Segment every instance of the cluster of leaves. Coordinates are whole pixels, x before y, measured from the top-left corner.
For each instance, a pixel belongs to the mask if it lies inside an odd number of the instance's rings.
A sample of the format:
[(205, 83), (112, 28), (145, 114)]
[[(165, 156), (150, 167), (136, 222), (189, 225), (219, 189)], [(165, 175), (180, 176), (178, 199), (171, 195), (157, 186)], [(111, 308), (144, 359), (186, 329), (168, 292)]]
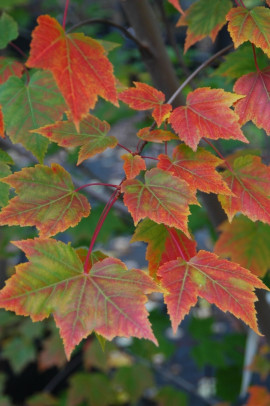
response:
[[(29, 261), (18, 265), (14, 274), (0, 293), (0, 306), (38, 322), (52, 314), (59, 329), (68, 359), (77, 344), (94, 331), (109, 340), (117, 336), (146, 338), (158, 344), (150, 325), (146, 308), (147, 293), (163, 292), (174, 332), (200, 296), (241, 319), (258, 333), (254, 303), (256, 299), (254, 288), (268, 289), (260, 279), (269, 267), (270, 169), (259, 156), (242, 149), (225, 158), (214, 155), (199, 144), (202, 140), (212, 145), (209, 140), (230, 139), (249, 143), (241, 128), (249, 120), (269, 134), (269, 87), (270, 67), (259, 68), (256, 46), (267, 60), (270, 54), (270, 11), (267, 5), (247, 9), (242, 2), (235, 7), (230, 0), (197, 1), (184, 13), (177, 1), (170, 1), (182, 14), (178, 25), (188, 25), (185, 49), (208, 35), (213, 39), (226, 22), (235, 48), (248, 41), (246, 46), (229, 55), (223, 66), (231, 65), (231, 69), (220, 69), (220, 74), (237, 79), (232, 92), (206, 87), (198, 88), (188, 94), (185, 106), (172, 107), (173, 98), (166, 103), (164, 93), (147, 84), (135, 81), (135, 86), (118, 92), (113, 67), (101, 42), (80, 33), (68, 33), (53, 17), (46, 15), (39, 16), (33, 33), (29, 58), (24, 64), (10, 58), (0, 57), (1, 82), (0, 89), (0, 135), (9, 137), (13, 143), (20, 143), (41, 162), (11, 174), (12, 159), (5, 153), (0, 152), (1, 202), (0, 225), (35, 226), (39, 232), (38, 238), (14, 242), (25, 254)], [(111, 125), (89, 113), (95, 106), (99, 96), (117, 106), (120, 100), (134, 110), (152, 110), (153, 125), (138, 131), (138, 148), (122, 156), (125, 176), (119, 185), (107, 185), (116, 188), (100, 219), (88, 250), (75, 248), (51, 237), (79, 223), (82, 218), (90, 215), (91, 207), (86, 197), (74, 185), (69, 173), (59, 164), (43, 165), (50, 140), (65, 148), (80, 147), (77, 165), (108, 148), (117, 148), (118, 140), (108, 134)], [(92, 252), (96, 237), (110, 208), (121, 195), (137, 227), (131, 241), (143, 241), (148, 243), (146, 257), (149, 263), (149, 273), (136, 269), (128, 270), (123, 262), (98, 251)], [(199, 204), (196, 196), (197, 190), (216, 194), (230, 221), (221, 227), (222, 233), (213, 253), (197, 249), (188, 224), (189, 206)], [(9, 32), (0, 43), (1, 49), (18, 36), (16, 22), (4, 12), (0, 19), (0, 31)], [(142, 153), (144, 146), (150, 143), (166, 143), (165, 153), (153, 158), (158, 162), (150, 167)], [(243, 52), (254, 58), (254, 64), (241, 74), (240, 60)], [(169, 142), (174, 144), (172, 155), (166, 153)], [(9, 186), (15, 189), (16, 195), (9, 200)]]

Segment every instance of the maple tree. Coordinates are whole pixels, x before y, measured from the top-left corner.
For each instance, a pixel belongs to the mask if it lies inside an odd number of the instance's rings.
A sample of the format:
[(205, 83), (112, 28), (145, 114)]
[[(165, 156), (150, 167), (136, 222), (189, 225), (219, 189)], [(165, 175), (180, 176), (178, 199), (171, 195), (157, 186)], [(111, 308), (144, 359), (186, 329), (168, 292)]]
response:
[[(208, 35), (213, 41), (226, 22), (237, 55), (248, 51), (253, 64), (241, 68), (241, 62), (231, 54), (227, 58), (234, 62), (230, 70), (220, 68), (220, 74), (236, 79), (232, 91), (204, 86), (188, 91), (185, 105), (175, 105), (176, 98), (197, 74), (191, 74), (168, 100), (163, 91), (152, 85), (137, 81), (130, 87), (123, 86), (116, 77), (104, 42), (66, 29), (67, 1), (62, 25), (50, 15), (40, 15), (32, 34), (29, 55), (24, 63), (8, 57), (0, 57), (0, 137), (8, 136), (13, 144), (20, 143), (39, 160), (37, 165), (11, 172), (12, 160), (5, 151), (0, 151), (0, 185), (0, 225), (36, 226), (39, 237), (12, 242), (24, 252), (29, 261), (19, 265), (0, 293), (0, 306), (38, 322), (52, 314), (59, 328), (67, 358), (82, 339), (94, 332), (110, 341), (117, 336), (145, 338), (159, 345), (150, 325), (145, 304), (150, 292), (163, 292), (174, 333), (200, 297), (242, 320), (259, 334), (254, 303), (256, 302), (255, 288), (268, 289), (261, 279), (269, 268), (270, 182), (270, 169), (263, 157), (245, 147), (249, 142), (242, 125), (250, 121), (269, 136), (270, 88), (270, 65), (260, 67), (259, 55), (267, 59), (270, 55), (270, 4), (248, 8), (244, 1), (216, 0), (210, 5), (206, 0), (198, 0), (184, 11), (179, 1), (168, 0), (180, 14), (177, 26), (188, 26), (184, 51)], [(94, 249), (97, 237), (109, 212), (118, 199), (122, 199), (134, 222), (135, 231), (131, 241), (147, 242), (146, 258), (149, 264), (148, 272), (138, 269), (128, 270), (123, 262)], [(123, 148), (123, 179), (117, 184), (94, 182), (76, 188), (68, 170), (57, 163), (43, 164), (50, 141), (67, 150), (79, 147), (77, 166), (108, 149)], [(222, 232), (212, 253), (198, 249), (189, 226), (190, 206), (203, 204), (197, 191), (216, 194), (229, 221), (219, 227)], [(120, 144), (116, 136), (110, 134), (110, 124), (94, 115), (99, 96), (118, 108), (124, 107), (137, 111), (150, 111), (151, 125), (143, 126), (137, 133), (138, 144), (135, 149)], [(82, 190), (95, 185), (113, 189), (96, 226), (88, 249), (74, 247), (51, 237), (76, 225), (85, 217), (91, 216), (91, 206)], [(3, 13), (0, 19), (0, 48), (4, 48), (18, 36), (17, 25), (10, 15)], [(239, 151), (225, 156), (210, 140), (235, 140), (242, 146)], [(149, 143), (164, 144), (164, 152), (156, 156), (145, 156), (143, 151)], [(16, 195), (9, 198), (9, 187), (13, 188)], [(4, 42), (1, 35), (4, 31), (8, 33)], [(207, 65), (202, 64), (197, 73)]]

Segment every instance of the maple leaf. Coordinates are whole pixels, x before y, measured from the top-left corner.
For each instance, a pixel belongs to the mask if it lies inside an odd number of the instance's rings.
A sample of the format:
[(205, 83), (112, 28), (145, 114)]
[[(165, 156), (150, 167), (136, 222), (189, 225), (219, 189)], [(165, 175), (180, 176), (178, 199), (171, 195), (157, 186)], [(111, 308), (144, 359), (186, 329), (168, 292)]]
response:
[(188, 26), (186, 40), (185, 39), (184, 52), (185, 52), (194, 44), (209, 35), (213, 42), (215, 41), (217, 35), (221, 28), (225, 25), (226, 21), (226, 16), (228, 12), (232, 6), (232, 2), (229, 0), (211, 0), (211, 7), (209, 7), (209, 0), (200, 0), (192, 4), (181, 17), (176, 26)]
[(136, 87), (125, 90), (119, 94), (119, 99), (127, 104), (132, 108), (136, 110), (145, 110), (154, 109), (152, 115), (156, 122), (159, 127), (164, 120), (168, 118), (173, 107), (169, 104), (163, 104), (165, 100), (165, 96), (164, 93), (144, 83), (134, 82)]
[(266, 68), (266, 69), (245, 75), (238, 79), (234, 87), (234, 92), (247, 96), (235, 102), (235, 111), (238, 115), (240, 120), (239, 121), (242, 126), (244, 124), (251, 119), (258, 128), (263, 128), (269, 136), (270, 134), (270, 123), (269, 119), (270, 113), (270, 67)]
[(229, 22), (228, 27), (231, 36), (233, 41), (236, 48), (243, 43), (247, 41), (251, 42), (256, 46), (260, 48), (270, 57), (270, 28), (269, 24), (270, 16), (270, 10), (264, 7), (259, 6), (249, 10), (245, 8), (241, 7), (232, 8), (229, 12), (226, 17)]
[(218, 257), (215, 254), (201, 250), (194, 257), (187, 261), (180, 258), (168, 262), (162, 265), (158, 271), (158, 275), (161, 279), (161, 283), (168, 293), (165, 293), (165, 302), (167, 305), (172, 324), (172, 328), (176, 332), (178, 325), (189, 312), (191, 307), (195, 305), (199, 296), (214, 304), (224, 312), (229, 311), (237, 317), (241, 319), (259, 334), (256, 319), (256, 315), (254, 303), (257, 299), (253, 291), (255, 288), (268, 289), (257, 277), (244, 268), (237, 264)]
[[(220, 64), (219, 67), (211, 74), (216, 76), (219, 75), (233, 79), (238, 78), (246, 74), (256, 71), (256, 66), (254, 62), (254, 58), (251, 44), (245, 43), (235, 50), (224, 57), (225, 61)], [(256, 56), (258, 65), (262, 69), (266, 68), (270, 64), (266, 55), (261, 49), (255, 47)]]
[(248, 391), (250, 395), (248, 402), (246, 406), (269, 406), (270, 400), (270, 394), (265, 387), (260, 386), (256, 385), (250, 386)]
[(228, 170), (222, 171), (222, 175), (234, 194), (234, 196), (227, 196), (219, 195), (218, 197), (224, 210), (231, 221), (237, 212), (241, 212), (254, 221), (259, 220), (270, 225), (270, 168), (261, 163), (261, 159), (257, 156), (245, 155), (246, 156), (236, 158), (233, 163), (232, 171)]
[(20, 315), (30, 316), (33, 321), (41, 321), (52, 313), (64, 342), (65, 351), (68, 358), (76, 345), (94, 330), (109, 340), (118, 335), (127, 337), (134, 336), (151, 340), (157, 343), (147, 318), (148, 313), (144, 305), (147, 299), (145, 294), (161, 290), (151, 278), (144, 272), (140, 270), (127, 270), (126, 265), (119, 260), (109, 257), (94, 263), (88, 274), (84, 273), (83, 264), (76, 252), (71, 246), (52, 239), (37, 239), (14, 242), (14, 244), (25, 252), (29, 262), (21, 264), (16, 267), (16, 273), (7, 282), (5, 287), (0, 293), (0, 306), (13, 311)]
[(247, 218), (241, 215), (233, 219), (232, 223), (225, 222), (218, 228), (222, 232), (215, 246), (214, 251), (219, 255), (223, 257), (230, 257), (235, 262), (248, 269), (257, 276), (263, 277), (270, 267), (270, 253), (269, 249), (270, 245), (270, 229), (269, 225), (258, 222), (253, 222)]
[(15, 76), (20, 77), (22, 76), (23, 68), (24, 70), (23, 64), (11, 58), (4, 57), (0, 57), (0, 84), (4, 83), (9, 77), (14, 75)]
[(172, 4), (181, 14), (184, 14), (184, 12), (179, 2), (179, 0), (168, 0), (168, 2)]
[(129, 153), (130, 154), (125, 154), (120, 157), (124, 160), (124, 164), (123, 166), (125, 173), (127, 179), (132, 179), (136, 177), (140, 172), (142, 170), (146, 170), (146, 165), (144, 160), (141, 156), (137, 155), (133, 155)]
[[(13, 161), (9, 155), (4, 151), (0, 150), (0, 179), (7, 176), (11, 173), (10, 167), (9, 166), (13, 164)], [(9, 186), (1, 182), (0, 183), (0, 207), (4, 206), (8, 204), (9, 190)]]
[(90, 114), (89, 114), (81, 121), (79, 134), (78, 134), (75, 126), (71, 120), (58, 122), (35, 130), (34, 131), (46, 137), (61, 146), (67, 148), (81, 146), (79, 153), (77, 165), (78, 165), (85, 160), (103, 151), (108, 148), (114, 148), (117, 144), (117, 138), (110, 136), (106, 136), (110, 129), (110, 125), (106, 122), (101, 120)]
[(49, 142), (45, 138), (38, 134), (34, 133), (30, 133), (30, 130), (37, 128), (46, 124), (52, 123), (61, 118), (66, 107), (63, 99), (57, 88), (52, 76), (49, 72), (36, 72), (31, 77), (29, 83), (25, 83), (24, 81), (17, 77), (12, 76), (4, 83), (0, 87), (0, 103), (2, 106), (4, 117), (6, 133), (11, 139), (13, 143), (20, 143), (28, 150), (29, 150), (42, 162)]
[(173, 139), (178, 139), (178, 138), (175, 134), (170, 131), (159, 129), (154, 130), (150, 130), (150, 127), (146, 127), (142, 129), (137, 133), (137, 136), (145, 141), (161, 143), (165, 141), (169, 141)]
[(145, 173), (145, 184), (136, 179), (123, 181), (121, 190), (124, 195), (124, 202), (133, 218), (135, 225), (142, 219), (147, 217), (159, 224), (163, 223), (168, 226), (175, 227), (179, 229), (189, 236), (187, 225), (187, 217), (190, 213), (189, 208), (189, 204), (197, 204), (195, 194), (188, 186), (186, 182), (158, 168), (154, 168)]
[(7, 46), (9, 42), (17, 38), (19, 34), (18, 31), (18, 25), (14, 19), (10, 16), (7, 13), (3, 12), (0, 18), (0, 49), (4, 49)]
[(174, 109), (170, 116), (169, 121), (179, 138), (183, 141), (195, 151), (200, 140), (203, 137), (214, 139), (224, 138), (225, 139), (236, 139), (244, 142), (248, 142), (241, 130), (238, 121), (238, 116), (229, 107), (241, 97), (243, 97), (220, 89), (200, 88), (188, 94), (186, 106), (181, 106)]
[(82, 217), (87, 217), (90, 212), (90, 206), (85, 196), (75, 192), (71, 177), (64, 168), (57, 164), (52, 164), (51, 168), (43, 165), (37, 165), (31, 168), (25, 168), (0, 180), (6, 183), (13, 187), (18, 195), (9, 201), (8, 206), (4, 207), (0, 214), (0, 224), (28, 226), (36, 226), (39, 230), (41, 236), (51, 236), (68, 228), (76, 225), (80, 221)]
[(158, 269), (161, 265), (167, 262), (178, 258), (179, 256), (185, 259), (189, 259), (196, 255), (196, 241), (190, 239), (185, 236), (185, 234), (180, 231), (173, 228), (169, 228), (162, 224), (158, 224), (147, 218), (142, 221), (137, 227), (133, 236), (131, 242), (142, 241), (149, 243), (146, 252), (146, 258), (149, 263), (149, 272), (151, 276), (155, 276)]
[(80, 33), (66, 34), (60, 24), (53, 18), (47, 15), (42, 15), (37, 20), (39, 25), (33, 30), (32, 37), (30, 56), (26, 63), (28, 67), (47, 69), (52, 72), (59, 88), (64, 97), (66, 102), (70, 109), (75, 126), (79, 131), (79, 123), (84, 116), (95, 106), (98, 95), (118, 106), (115, 85), (115, 78), (113, 74), (113, 68), (106, 56), (104, 48), (95, 40)]
[(168, 155), (160, 154), (158, 157), (159, 161), (157, 166), (162, 169), (171, 172), (176, 176), (186, 181), (192, 189), (196, 191), (198, 189), (207, 193), (222, 193), (231, 195), (232, 193), (228, 186), (223, 180), (220, 174), (215, 170), (216, 166), (220, 165), (223, 161), (204, 149), (199, 147), (196, 152), (193, 151), (187, 146), (183, 144), (176, 147), (173, 151), (172, 160)]

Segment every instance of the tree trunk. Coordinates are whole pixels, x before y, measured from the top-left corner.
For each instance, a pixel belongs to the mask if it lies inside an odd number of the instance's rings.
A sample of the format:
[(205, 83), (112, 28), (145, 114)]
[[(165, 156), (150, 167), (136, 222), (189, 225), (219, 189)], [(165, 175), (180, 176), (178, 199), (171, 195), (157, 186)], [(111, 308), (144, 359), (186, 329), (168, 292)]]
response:
[[(145, 47), (145, 52), (141, 48), (141, 56), (152, 78), (154, 86), (163, 92), (168, 99), (175, 91), (178, 88), (179, 84), (175, 71), (169, 58), (162, 37), (155, 15), (147, 0), (121, 0), (124, 11), (130, 24), (134, 31), (137, 38)], [(179, 95), (174, 102), (174, 106), (178, 106), (184, 104), (185, 102), (181, 94)]]

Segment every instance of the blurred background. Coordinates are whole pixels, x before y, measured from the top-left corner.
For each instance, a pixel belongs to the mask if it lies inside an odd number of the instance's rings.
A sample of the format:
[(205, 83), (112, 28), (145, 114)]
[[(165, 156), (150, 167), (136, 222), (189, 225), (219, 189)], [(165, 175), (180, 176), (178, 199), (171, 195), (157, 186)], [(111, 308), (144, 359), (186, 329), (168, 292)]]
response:
[[(66, 361), (62, 343), (52, 319), (34, 324), (28, 319), (0, 309), (0, 406), (85, 406), (134, 405), (171, 406), (242, 405), (247, 403), (246, 387), (249, 383), (269, 386), (270, 350), (266, 340), (255, 335), (240, 321), (228, 314), (224, 314), (203, 300), (199, 300), (197, 305), (181, 324), (175, 336), (172, 331), (162, 296), (152, 294), (147, 305), (153, 329), (159, 343), (159, 347), (146, 340), (120, 338), (104, 343), (102, 338), (92, 335), (82, 342), (75, 350), (70, 361)], [(67, 29), (86, 20), (99, 19), (86, 23), (76, 30), (100, 40), (105, 41), (110, 50), (109, 57), (114, 66), (119, 88), (132, 85), (133, 80), (153, 84), (151, 75), (135, 42), (116, 26), (122, 26), (134, 35), (121, 0), (111, 0), (70, 0), (66, 25)], [(175, 27), (180, 13), (165, 0), (149, 1), (180, 85), (203, 61), (232, 42), (225, 28), (221, 30), (214, 45), (208, 37), (183, 54), (186, 27)], [(88, 160), (76, 167), (77, 149), (65, 150), (51, 142), (44, 163), (48, 165), (52, 162), (58, 162), (71, 173), (76, 187), (91, 182), (119, 183), (124, 175), (123, 169), (122, 150), (108, 150)], [(124, 261), (129, 268), (148, 269), (145, 257), (145, 243), (130, 243), (134, 228), (131, 218), (122, 202), (118, 201), (110, 212), (98, 237), (96, 247)], [(28, 55), (32, 31), (40, 14), (49, 14), (62, 23), (65, 0), (0, 0), (0, 11), (8, 13), (19, 25), (19, 36), (6, 48), (0, 51), (0, 57), (8, 57), (24, 62), (24, 58), (16, 48)], [(153, 122), (146, 112), (135, 112), (122, 103), (119, 109), (100, 99), (93, 114), (111, 124), (110, 135), (116, 136), (120, 143), (132, 149), (137, 146), (136, 132)], [(111, 194), (100, 186), (91, 188), (86, 193), (92, 206), (91, 216), (81, 221), (77, 226), (55, 237), (67, 243), (71, 240), (73, 247), (87, 247), (104, 206)], [(5, 279), (13, 274), (15, 265), (26, 260), (22, 254), (10, 241), (35, 237), (37, 233), (34, 228), (9, 226), (0, 228), (0, 283), (3, 288)], [(244, 66), (240, 74), (233, 67), (233, 60), (220, 57), (204, 70), (184, 89), (183, 96), (196, 87), (208, 86), (232, 90), (235, 79), (243, 74)], [(212, 250), (218, 235), (215, 224), (209, 216), (203, 194), (199, 196), (202, 206), (191, 206), (190, 229), (198, 244), (199, 249)], [(7, 139), (0, 139), (0, 148), (9, 154), (13, 172), (34, 164), (38, 161), (19, 144), (13, 144)], [(252, 151), (263, 151), (264, 161), (269, 163), (269, 140), (262, 131), (249, 122), (243, 129), (250, 142), (248, 146)], [(237, 141), (218, 141), (219, 149), (227, 156), (243, 146)], [(242, 59), (248, 73), (253, 68), (247, 55), (247, 47), (242, 45), (236, 58)], [(152, 144), (146, 147), (147, 153), (155, 156), (164, 151), (164, 145)], [(264, 54), (258, 51), (258, 59), (261, 67), (265, 67), (268, 61)], [(186, 9), (195, 1), (181, 0), (182, 9)], [(264, 1), (249, 0), (250, 5), (264, 5)], [(0, 166), (1, 177), (6, 175)]]

